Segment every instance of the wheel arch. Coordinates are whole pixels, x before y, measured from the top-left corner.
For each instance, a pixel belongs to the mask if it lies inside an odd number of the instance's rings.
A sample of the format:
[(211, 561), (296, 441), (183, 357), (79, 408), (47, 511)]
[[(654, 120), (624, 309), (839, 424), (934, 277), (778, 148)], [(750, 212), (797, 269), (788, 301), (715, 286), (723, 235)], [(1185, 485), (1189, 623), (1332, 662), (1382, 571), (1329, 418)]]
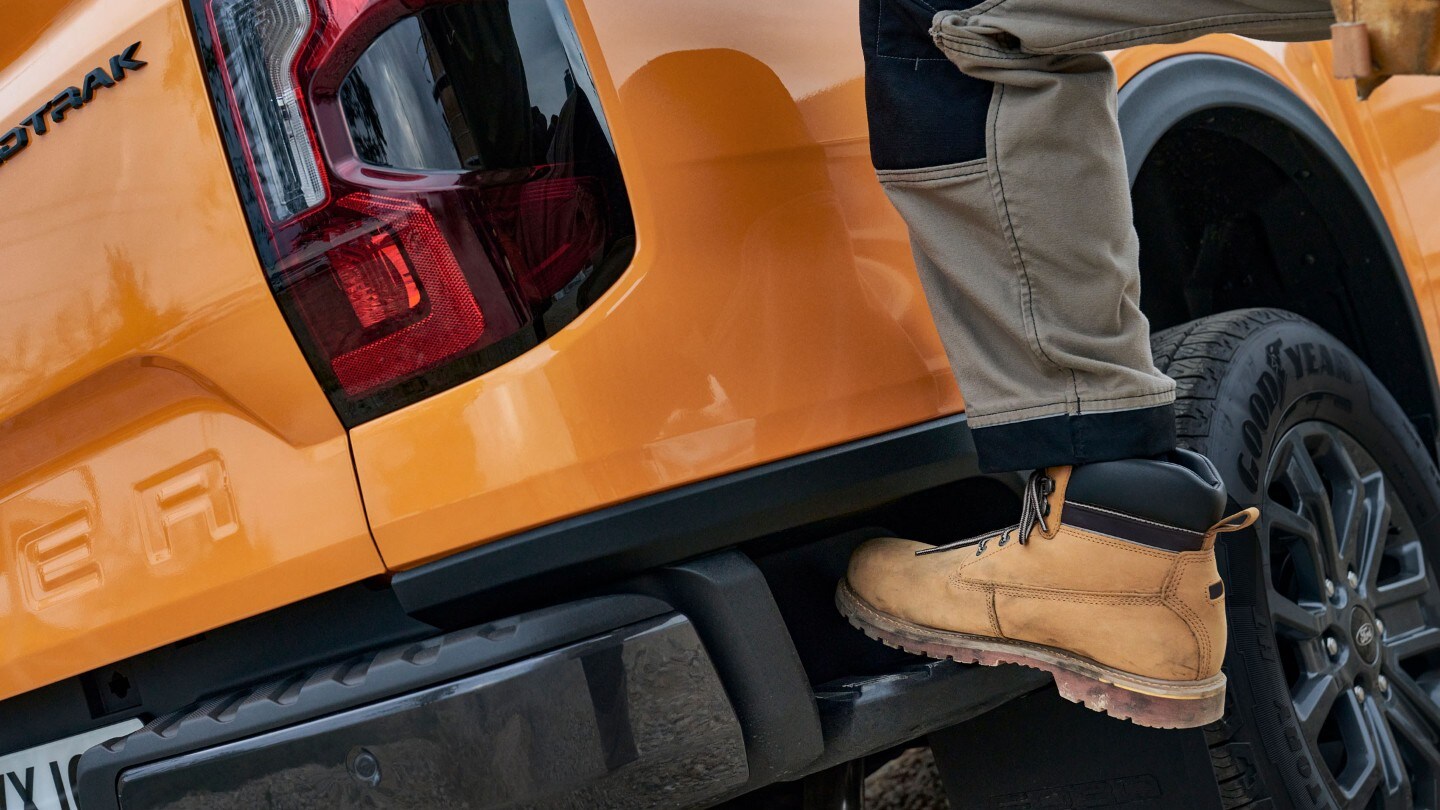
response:
[(1396, 398), (1434, 456), (1440, 399), (1433, 360), (1410, 282), (1389, 227), (1365, 179), (1339, 139), (1304, 101), (1273, 77), (1242, 62), (1217, 55), (1193, 54), (1169, 58), (1147, 68), (1121, 88), (1118, 111), (1141, 242), (1142, 305), (1156, 330), (1228, 309), (1269, 305), (1298, 312), (1337, 336), (1365, 361)]

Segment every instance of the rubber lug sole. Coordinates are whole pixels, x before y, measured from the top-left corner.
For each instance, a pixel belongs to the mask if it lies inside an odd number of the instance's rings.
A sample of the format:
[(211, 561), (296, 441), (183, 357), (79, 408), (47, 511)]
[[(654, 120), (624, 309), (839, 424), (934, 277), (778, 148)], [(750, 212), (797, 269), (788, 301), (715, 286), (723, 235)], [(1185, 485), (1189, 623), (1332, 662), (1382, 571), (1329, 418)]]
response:
[(1062, 697), (1092, 710), (1150, 728), (1198, 728), (1219, 720), (1224, 714), (1226, 676), (1222, 673), (1201, 681), (1170, 681), (1129, 674), (1051, 647), (957, 633), (921, 626), (881, 612), (867, 603), (842, 580), (836, 591), (836, 606), (853, 626), (887, 646), (937, 659), (991, 666), (1010, 663), (1050, 672)]

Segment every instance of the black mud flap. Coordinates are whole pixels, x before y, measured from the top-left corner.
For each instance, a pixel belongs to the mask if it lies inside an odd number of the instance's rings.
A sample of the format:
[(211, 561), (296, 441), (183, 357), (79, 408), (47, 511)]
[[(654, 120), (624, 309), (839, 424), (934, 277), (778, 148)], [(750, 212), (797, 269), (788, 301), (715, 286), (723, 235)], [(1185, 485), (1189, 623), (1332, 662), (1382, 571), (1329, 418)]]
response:
[(1157, 730), (1119, 721), (1063, 700), (1053, 689), (1043, 689), (952, 728), (928, 735), (952, 807), (991, 810), (1068, 810), (1072, 808), (1120, 808), (1130, 810), (1220, 810), (1221, 804), (1204, 737), (1200, 730)]

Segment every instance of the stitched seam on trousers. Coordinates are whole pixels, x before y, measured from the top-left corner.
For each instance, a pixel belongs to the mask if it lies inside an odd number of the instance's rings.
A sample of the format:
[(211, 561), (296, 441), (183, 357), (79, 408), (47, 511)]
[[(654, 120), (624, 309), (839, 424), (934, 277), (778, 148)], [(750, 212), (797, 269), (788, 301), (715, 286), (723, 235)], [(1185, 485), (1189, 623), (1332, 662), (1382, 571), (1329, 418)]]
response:
[(1005, 232), (1012, 246), (1013, 256), (1018, 262), (1024, 284), (1025, 293), (1021, 302), (1021, 314), (1026, 326), (1034, 336), (1034, 348), (1040, 357), (1058, 371), (1068, 371), (1071, 379), (1071, 389), (1075, 399), (1079, 400), (1078, 387), (1074, 371), (1065, 369), (1048, 356), (1045, 351), (1038, 332), (1038, 325), (1033, 314), (1033, 289), (1022, 251), (1014, 230), (1013, 221), (1005, 194), (1003, 177), (1000, 165), (1000, 147), (998, 137), (998, 127), (1006, 86), (996, 83), (993, 103), (995, 107), (991, 128), (991, 159), (994, 165), (994, 182), (1005, 216)]
[(1013, 58), (1035, 58), (1041, 54), (1004, 48), (989, 43), (980, 35), (971, 33), (966, 35), (951, 34), (942, 31), (935, 34), (933, 38), (955, 45), (957, 49), (966, 48)]
[[(950, 61), (945, 57), (907, 57), (890, 55), (883, 52), (881, 48), (881, 31), (883, 23), (884, 0), (877, 0), (877, 13), (875, 43), (875, 57), (915, 63), (936, 61), (941, 62)], [(932, 11), (937, 11), (923, 0), (915, 0)]]
[[(1108, 49), (1112, 45), (1129, 43), (1176, 33), (1257, 26), (1272, 22), (1301, 21), (1313, 20), (1322, 21), (1333, 18), (1333, 14), (1326, 12), (1297, 12), (1292, 14), (1280, 15), (1268, 14), (1215, 16), (1202, 18), (1208, 22), (1191, 25), (1197, 21), (1140, 27), (1042, 48), (1032, 48), (1020, 56), (994, 56), (1003, 59), (1019, 59), (1042, 55), (1055, 55), (1078, 51), (1092, 51)], [(943, 32), (937, 23), (932, 29), (932, 36), (956, 43), (964, 42), (989, 51), (994, 47)], [(962, 18), (968, 23), (971, 18), (992, 10), (1008, 0), (1002, 0), (989, 8), (982, 5), (963, 13)], [(1016, 53), (1013, 51), (1000, 51), (996, 53)]]
[(1018, 54), (1028, 57), (1034, 56), (1036, 54), (1011, 48), (1005, 48), (987, 39), (986, 35), (974, 32), (967, 28), (962, 28), (963, 33), (958, 34), (946, 32), (943, 28), (936, 27), (932, 29), (931, 36), (935, 41), (943, 40), (960, 45), (970, 46), (979, 49), (1004, 54)]
[(882, 183), (894, 183), (917, 184), (941, 180), (962, 178), (983, 175), (988, 171), (987, 158), (981, 158), (976, 160), (919, 169), (892, 169), (876, 171), (877, 179)]
[(979, 51), (982, 57), (992, 56), (996, 58), (1009, 59), (1032, 59), (1041, 58), (1049, 55), (1041, 55), (989, 45), (977, 40), (953, 41), (947, 38), (947, 42), (957, 45), (957, 49), (968, 49), (974, 51)]
[(1174, 401), (1174, 389), (1163, 389), (1152, 393), (1100, 398), (1083, 398), (1078, 405), (1089, 407), (1083, 414), (1090, 415), (1100, 413), (1117, 412), (1140, 409), (1147, 407), (1159, 407), (1159, 405), (1134, 407), (1133, 406), (1109, 407), (1112, 403), (1118, 403), (1131, 400), (1151, 398), (1167, 398), (1163, 404), (1168, 404)]
[(950, 60), (945, 57), (908, 57), (894, 56), (877, 52), (873, 55), (878, 58), (914, 63), (927, 62), (949, 62)]
[(1229, 15), (1201, 18), (1208, 21), (1221, 20), (1226, 22), (1208, 22), (1204, 24), (1190, 25), (1182, 23), (1142, 27), (1035, 50), (1034, 53), (1055, 54), (1069, 51), (1106, 49), (1113, 45), (1124, 45), (1171, 34), (1220, 29), (1232, 30), (1243, 35), (1243, 28), (1273, 22), (1316, 20), (1321, 21), (1332, 18), (1333, 14), (1325, 12), (1297, 12), (1285, 15)]
[[(990, 412), (976, 412), (972, 410), (967, 412), (972, 423), (976, 419), (988, 419), (994, 417), (1021, 414), (1031, 411), (1061, 407), (1069, 407), (1072, 403), (1069, 399), (1044, 404)], [(1076, 407), (1101, 402), (1117, 402), (1128, 400), (1162, 396), (1174, 393), (1172, 389), (1144, 394), (1127, 395), (1122, 397), (1108, 397), (1102, 400), (1081, 400), (1075, 403)], [(1122, 412), (1126, 410), (1142, 410), (1151, 407), (1160, 407), (1160, 405), (1148, 405), (1131, 408), (1120, 408), (1097, 411), (1089, 411), (1086, 415), (1093, 415), (1100, 413)], [(998, 424), (1009, 424), (1027, 420), (1022, 417)], [(1048, 414), (1037, 418), (1044, 418), (1060, 414)]]
[(982, 157), (956, 162), (920, 167), (900, 169), (878, 169), (876, 174), (882, 176), (893, 175), (897, 176), (910, 175), (921, 175), (935, 172), (973, 169), (979, 171), (984, 171), (988, 166), (988, 157)]
[(978, 45), (971, 40), (964, 40), (948, 35), (941, 34), (940, 38), (946, 39), (946, 45), (952, 50), (978, 59), (1001, 60), (1033, 60), (1045, 58), (1048, 54), (1023, 53)]
[(1196, 646), (1197, 661), (1195, 674), (1198, 679), (1209, 669), (1208, 657), (1210, 644), (1209, 634), (1200, 618), (1181, 601), (1175, 598), (1178, 590), (1178, 584), (1191, 560), (1181, 557), (1176, 562), (1163, 590), (1162, 604), (1184, 622), (1190, 631)]
[(877, 178), (881, 183), (898, 184), (920, 184), (929, 183), (941, 180), (958, 179), (986, 175), (986, 168), (978, 171), (960, 171), (949, 173), (935, 173), (927, 175), (895, 176), (889, 176), (877, 173)]
[(990, 12), (1010, 1), (1008, 0), (985, 0), (985, 2), (980, 3), (968, 9), (954, 12), (963, 19), (967, 21), (975, 16)]
[[(1070, 404), (1068, 400), (1027, 407), (990, 413), (975, 413), (967, 410), (967, 415), (971, 421), (978, 418), (988, 418), (994, 416), (1005, 416), (1055, 408), (1068, 408)], [(1034, 418), (1046, 418), (1058, 415), (1069, 415), (1063, 411), (1059, 413), (1048, 413)], [(1011, 420), (1011, 422), (1028, 421), (1023, 418)]]
[(948, 180), (958, 180), (976, 177), (983, 177), (985, 172), (971, 172), (932, 176), (934, 177), (905, 179), (881, 177), (877, 178), (882, 185), (889, 186), (898, 186), (913, 187), (939, 183)]

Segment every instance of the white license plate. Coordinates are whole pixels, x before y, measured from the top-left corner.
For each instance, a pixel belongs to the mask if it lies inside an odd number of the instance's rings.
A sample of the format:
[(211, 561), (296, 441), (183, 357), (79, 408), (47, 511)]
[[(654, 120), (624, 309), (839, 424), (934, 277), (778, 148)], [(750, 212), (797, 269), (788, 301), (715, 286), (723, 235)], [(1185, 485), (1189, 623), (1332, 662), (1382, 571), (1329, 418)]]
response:
[(129, 733), (143, 726), (137, 719), (124, 722), (0, 757), (0, 808), (35, 808), (39, 810), (76, 810), (75, 787), (71, 782), (73, 771), (72, 762), (92, 746)]

